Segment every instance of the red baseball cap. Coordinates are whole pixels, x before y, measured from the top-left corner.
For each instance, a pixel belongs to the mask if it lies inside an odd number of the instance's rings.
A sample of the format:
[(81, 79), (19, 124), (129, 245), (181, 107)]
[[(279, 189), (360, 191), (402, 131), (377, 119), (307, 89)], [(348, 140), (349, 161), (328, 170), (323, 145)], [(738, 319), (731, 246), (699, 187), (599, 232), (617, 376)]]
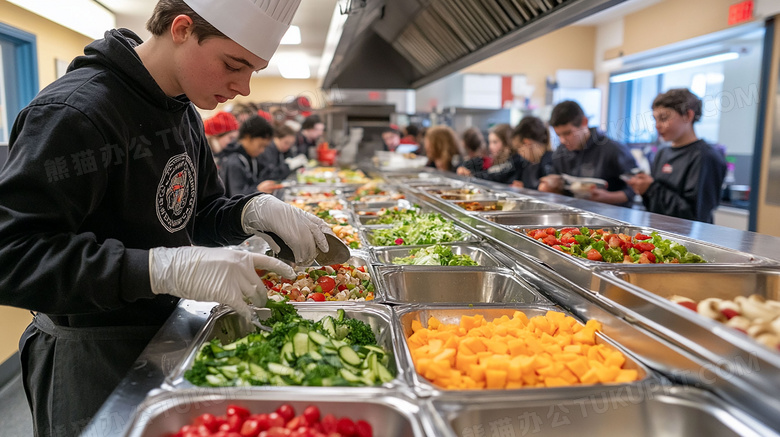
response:
[(213, 136), (218, 136), (233, 131), (238, 130), (239, 125), (235, 117), (231, 113), (220, 111), (213, 116), (205, 120), (204, 121), (204, 128), (206, 135)]

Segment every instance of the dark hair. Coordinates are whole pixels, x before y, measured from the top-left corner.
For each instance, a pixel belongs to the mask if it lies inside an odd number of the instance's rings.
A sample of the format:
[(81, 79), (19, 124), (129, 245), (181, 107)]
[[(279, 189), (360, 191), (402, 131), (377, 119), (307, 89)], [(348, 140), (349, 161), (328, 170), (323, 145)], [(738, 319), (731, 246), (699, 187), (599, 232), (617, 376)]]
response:
[(662, 107), (672, 109), (681, 115), (687, 115), (687, 110), (692, 110), (694, 114), (692, 123), (699, 121), (702, 115), (702, 101), (695, 95), (687, 89), (681, 88), (679, 89), (671, 89), (664, 93), (658, 95), (654, 100), (651, 109)]
[(397, 129), (393, 127), (387, 127), (383, 129), (381, 133), (382, 135), (386, 133), (391, 133), (401, 136), (401, 132)]
[(550, 120), (550, 125), (554, 127), (562, 126), (567, 124), (571, 124), (576, 126), (580, 126), (585, 115), (579, 104), (569, 100), (561, 102), (555, 106), (552, 112)]
[(406, 135), (412, 136), (415, 137), (418, 135), (418, 128), (415, 124), (411, 124), (405, 127)]
[(473, 127), (468, 129), (464, 132), (462, 136), (463, 144), (466, 150), (473, 152), (477, 152), (485, 147), (485, 141), (481, 131), (477, 128)]
[(513, 153), (511, 145), (511, 135), (512, 129), (510, 125), (505, 123), (501, 123), (493, 126), (489, 132), (497, 136), (502, 143), (502, 147), (499, 155), (494, 158), (496, 164), (501, 164), (509, 159)]
[(239, 138), (243, 139), (244, 137), (270, 139), (273, 135), (273, 128), (269, 122), (263, 118), (257, 115), (253, 115), (241, 124), (239, 131)]
[(163, 35), (170, 27), (175, 18), (180, 15), (187, 15), (193, 20), (192, 33), (198, 37), (198, 43), (208, 38), (215, 37), (227, 38), (225, 35), (196, 13), (182, 0), (159, 0), (155, 7), (152, 15), (146, 23), (146, 28), (152, 35), (159, 36)]
[(275, 127), (274, 132), (274, 137), (277, 138), (282, 138), (288, 136), (295, 136), (295, 132), (292, 128), (285, 124), (280, 124)]
[(546, 125), (540, 118), (532, 116), (525, 116), (519, 123), (512, 132), (512, 138), (518, 138), (519, 140), (528, 139), (546, 145), (548, 149), (550, 148), (549, 135), (549, 131)]
[(321, 119), (318, 115), (313, 115), (306, 117), (303, 122), (301, 129), (306, 130), (313, 129), (317, 123), (323, 123)]

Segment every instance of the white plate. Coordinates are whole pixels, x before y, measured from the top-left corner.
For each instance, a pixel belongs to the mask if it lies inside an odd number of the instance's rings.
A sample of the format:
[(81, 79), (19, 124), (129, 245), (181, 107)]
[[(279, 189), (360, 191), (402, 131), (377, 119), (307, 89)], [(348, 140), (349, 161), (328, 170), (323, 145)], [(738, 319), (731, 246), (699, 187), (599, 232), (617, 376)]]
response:
[(580, 177), (576, 177), (564, 174), (562, 176), (565, 182), (565, 188), (573, 193), (577, 197), (589, 197), (592, 188), (607, 188), (607, 183), (605, 180), (597, 178)]

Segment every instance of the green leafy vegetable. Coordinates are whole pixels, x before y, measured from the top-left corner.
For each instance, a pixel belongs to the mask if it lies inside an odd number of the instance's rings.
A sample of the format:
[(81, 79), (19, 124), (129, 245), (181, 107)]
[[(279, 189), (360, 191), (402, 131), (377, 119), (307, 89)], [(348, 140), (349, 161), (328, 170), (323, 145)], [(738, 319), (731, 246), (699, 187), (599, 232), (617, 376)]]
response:
[(445, 219), (440, 213), (424, 213), (396, 223), (391, 229), (377, 229), (372, 232), (373, 244), (379, 246), (408, 245), (426, 245), (464, 240), (468, 235), (456, 229), (452, 221)]
[(432, 246), (418, 249), (414, 249), (409, 252), (409, 256), (405, 257), (397, 257), (393, 259), (393, 264), (414, 265), (430, 265), (453, 266), (474, 266), (478, 265), (470, 256), (465, 254), (461, 255), (454, 254), (451, 247), (436, 244)]

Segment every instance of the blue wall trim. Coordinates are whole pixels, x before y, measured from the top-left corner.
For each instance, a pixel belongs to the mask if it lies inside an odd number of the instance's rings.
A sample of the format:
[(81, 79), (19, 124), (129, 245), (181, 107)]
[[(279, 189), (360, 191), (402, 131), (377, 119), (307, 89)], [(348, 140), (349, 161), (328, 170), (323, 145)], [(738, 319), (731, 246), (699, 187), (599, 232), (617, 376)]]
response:
[(39, 82), (37, 58), (37, 47), (35, 35), (2, 23), (0, 23), (0, 38), (11, 43), (15, 46), (15, 50), (14, 54), (16, 59), (17, 89), (20, 108), (11, 108), (16, 112), (28, 104), (37, 94), (39, 90)]

